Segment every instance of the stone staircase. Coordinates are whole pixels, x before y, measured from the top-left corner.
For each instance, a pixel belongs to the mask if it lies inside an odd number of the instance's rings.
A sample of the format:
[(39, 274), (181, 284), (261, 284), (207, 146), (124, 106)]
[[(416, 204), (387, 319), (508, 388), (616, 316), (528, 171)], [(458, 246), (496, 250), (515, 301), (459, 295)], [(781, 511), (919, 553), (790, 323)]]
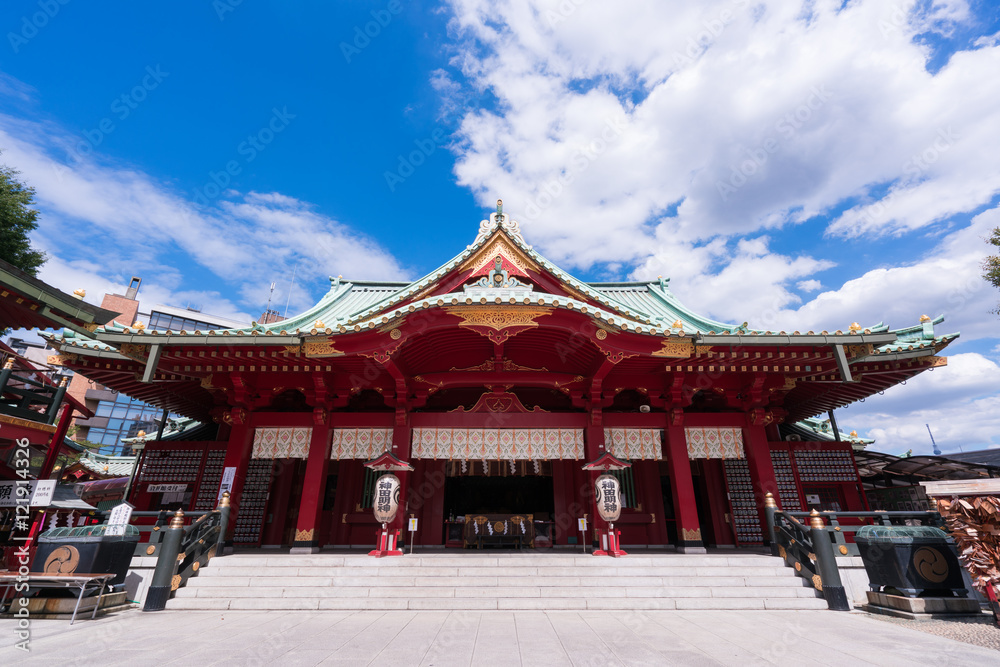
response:
[(215, 558), (167, 603), (167, 609), (210, 610), (257, 610), (322, 609), (355, 610), (508, 610), (629, 609), (634, 610), (827, 609), (826, 602), (777, 557), (749, 554), (703, 555), (632, 555), (617, 559), (580, 554), (479, 552), (450, 554), (422, 554), (377, 559), (362, 555), (319, 554), (310, 556), (241, 554)]

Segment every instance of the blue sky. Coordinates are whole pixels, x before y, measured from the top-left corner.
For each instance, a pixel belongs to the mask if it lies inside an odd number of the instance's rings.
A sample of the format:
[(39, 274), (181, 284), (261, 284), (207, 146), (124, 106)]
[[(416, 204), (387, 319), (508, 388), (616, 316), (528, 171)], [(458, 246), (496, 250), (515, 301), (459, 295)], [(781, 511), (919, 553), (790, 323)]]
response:
[(855, 321), (908, 326), (924, 314), (948, 316), (942, 330), (964, 334), (949, 350), (952, 365), (843, 412), (841, 423), (876, 438), (883, 451), (929, 452), (926, 422), (945, 451), (1000, 445), (1000, 328), (990, 310), (1000, 298), (978, 275), (988, 230), (1000, 224), (1000, 79), (1000, 11), (994, 3), (947, 0), (764, 2), (725, 0), (699, 3), (502, 0), (295, 2), (86, 3), (37, 0), (0, 7), (0, 158), (37, 188), (41, 224), (33, 240), (51, 255), (41, 277), (66, 290), (85, 287), (92, 302), (141, 274), (143, 301), (199, 306), (208, 313), (257, 318), (275, 281), (275, 302), (301, 311), (322, 296), (327, 275), (372, 279), (412, 279), (448, 260), (474, 238), (478, 222), (499, 196), (537, 249), (585, 280), (646, 279), (663, 274), (688, 307), (720, 319), (776, 329), (839, 329)]

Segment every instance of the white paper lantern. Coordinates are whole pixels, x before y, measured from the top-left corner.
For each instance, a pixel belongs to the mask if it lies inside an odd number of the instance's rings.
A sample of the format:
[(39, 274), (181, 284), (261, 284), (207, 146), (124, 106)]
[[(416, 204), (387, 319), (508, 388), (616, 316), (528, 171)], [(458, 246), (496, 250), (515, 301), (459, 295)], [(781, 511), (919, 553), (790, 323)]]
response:
[(597, 510), (602, 519), (610, 523), (618, 520), (620, 516), (622, 508), (621, 489), (619, 481), (616, 477), (608, 474), (604, 474), (597, 478), (595, 485)]
[(400, 491), (400, 481), (394, 474), (384, 474), (376, 481), (373, 500), (373, 510), (377, 523), (390, 523), (396, 516), (399, 507)]

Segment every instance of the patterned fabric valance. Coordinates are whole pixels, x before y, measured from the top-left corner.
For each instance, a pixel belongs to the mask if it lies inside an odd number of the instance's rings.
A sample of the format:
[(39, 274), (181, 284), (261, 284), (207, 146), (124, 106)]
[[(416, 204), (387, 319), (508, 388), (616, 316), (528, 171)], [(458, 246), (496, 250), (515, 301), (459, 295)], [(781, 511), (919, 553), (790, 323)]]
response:
[(283, 428), (259, 428), (255, 429), (252, 458), (257, 459), (277, 459), (288, 458), (303, 459), (307, 458), (312, 432), (312, 428), (298, 428), (287, 427)]
[(685, 428), (685, 435), (690, 459), (703, 458), (740, 459), (744, 458), (744, 451), (742, 430), (738, 428)]
[(369, 460), (377, 457), (391, 448), (392, 438), (392, 429), (376, 428), (347, 428), (333, 430), (330, 459), (358, 459)]
[(582, 459), (584, 455), (583, 429), (475, 429), (453, 428), (417, 428), (413, 430), (412, 458), (474, 460), (480, 459), (499, 460)]
[(604, 429), (605, 443), (606, 449), (619, 459), (657, 460), (662, 458), (662, 429), (616, 428)]

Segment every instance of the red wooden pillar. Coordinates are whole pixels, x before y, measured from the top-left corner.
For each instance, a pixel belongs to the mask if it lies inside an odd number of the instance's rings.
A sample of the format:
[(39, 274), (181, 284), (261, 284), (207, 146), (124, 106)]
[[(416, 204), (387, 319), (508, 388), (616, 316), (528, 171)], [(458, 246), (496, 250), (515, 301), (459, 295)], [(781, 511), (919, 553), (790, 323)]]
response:
[[(606, 534), (609, 528), (608, 523), (602, 519), (597, 511), (596, 481), (602, 472), (596, 471), (586, 471), (587, 486), (584, 497), (584, 505), (588, 508), (589, 518), (588, 525), (590, 535), (595, 536), (600, 549), (601, 535)], [(600, 410), (592, 411), (590, 424), (585, 430), (585, 443), (586, 461), (592, 461), (600, 457), (605, 451), (605, 440), (602, 419), (602, 414)]]
[[(67, 401), (64, 405), (55, 431), (52, 436), (43, 466), (36, 477), (40, 480), (48, 479), (51, 475), (68, 430), (74, 411), (72, 405)], [(64, 378), (63, 382), (65, 385), (66, 381)]]
[(671, 485), (677, 525), (678, 539), (677, 550), (682, 553), (705, 553), (698, 517), (693, 480), (688, 453), (685, 432), (682, 426), (671, 425), (667, 427), (667, 456), (671, 477)]
[[(404, 461), (410, 462), (410, 435), (409, 414), (405, 409), (397, 408), (396, 419), (392, 435), (392, 453), (398, 458)], [(399, 530), (400, 545), (409, 538), (406, 533), (408, 514), (408, 494), (411, 481), (412, 471), (401, 471), (396, 474), (400, 481), (400, 506), (395, 518), (386, 528), (391, 531)]]
[(289, 506), (289, 501), (296, 475), (295, 459), (287, 459), (278, 463), (278, 473), (272, 483), (271, 497), (268, 507), (270, 522), (266, 524), (262, 533), (261, 545), (265, 547), (269, 546), (277, 547), (282, 545), (284, 538), (286, 522)]
[(772, 493), (775, 498), (779, 497), (773, 466), (771, 459), (767, 436), (763, 425), (755, 426), (749, 424), (743, 428), (745, 454), (748, 465), (765, 546), (769, 544), (766, 527), (766, 519), (764, 497), (767, 493)]
[[(330, 428), (327, 422), (321, 419), (319, 424), (314, 422), (305, 472), (295, 535), (291, 551), (294, 554), (315, 553), (319, 551), (319, 525), (321, 517), (330, 450)], [(320, 410), (321, 416), (325, 416), (325, 411)]]
[(252, 447), (254, 428), (250, 426), (248, 416), (244, 413), (240, 423), (233, 423), (231, 430), (224, 463), (224, 480), (226, 476), (226, 470), (231, 468), (235, 469), (230, 492), (230, 508), (229, 533), (226, 544), (230, 546), (235, 526), (252, 452)]
[(573, 536), (579, 537), (577, 530), (577, 519), (581, 518), (573, 511), (579, 507), (573, 493), (573, 472), (567, 468), (567, 463), (574, 463), (561, 460), (552, 460), (551, 464), (553, 484), (553, 520), (554, 524), (553, 533), (553, 543), (560, 545), (569, 544), (568, 537)]

